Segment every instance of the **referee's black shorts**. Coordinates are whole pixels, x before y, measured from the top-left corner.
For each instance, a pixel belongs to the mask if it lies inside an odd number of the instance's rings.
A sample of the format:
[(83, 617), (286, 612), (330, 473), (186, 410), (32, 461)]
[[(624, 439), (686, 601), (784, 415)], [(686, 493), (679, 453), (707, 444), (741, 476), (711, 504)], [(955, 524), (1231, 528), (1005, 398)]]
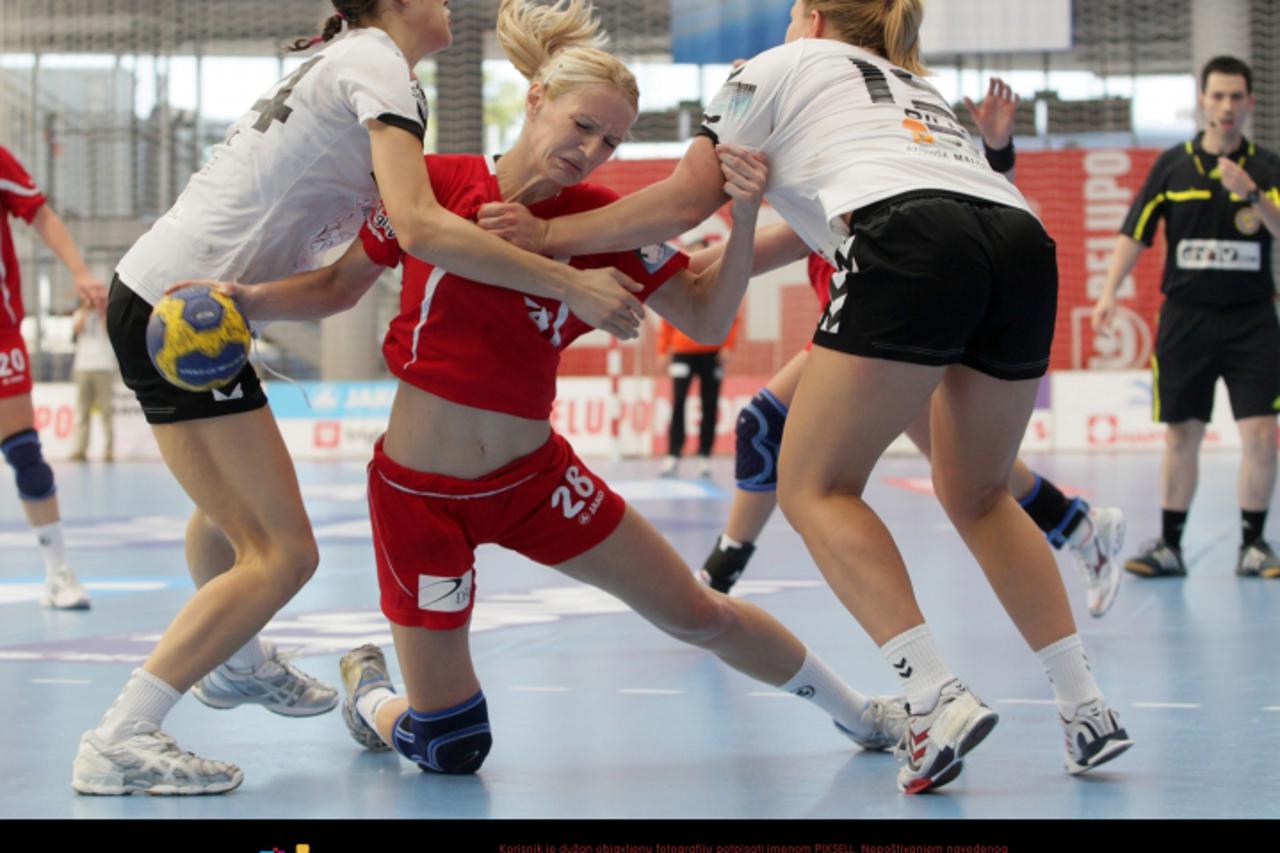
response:
[(1159, 313), (1153, 366), (1154, 390), (1153, 420), (1177, 424), (1192, 419), (1208, 422), (1212, 413), (1216, 381), (1221, 376), (1225, 381), (1235, 419), (1276, 414), (1280, 396), (1280, 325), (1272, 299), (1236, 307), (1206, 307), (1166, 299)]
[(1001, 380), (1021, 380), (1042, 377), (1048, 366), (1056, 316), (1058, 279), (1055, 244), (1034, 215), (1020, 209), (963, 196), (930, 191), (894, 197), (854, 212), (851, 235), (837, 254), (837, 271), (831, 282), (832, 301), (824, 313), (813, 340), (816, 345), (854, 355), (929, 365), (963, 364)]
[(111, 281), (106, 318), (108, 335), (120, 366), (123, 382), (135, 393), (148, 423), (165, 424), (229, 415), (261, 408), (268, 403), (253, 365), (247, 363), (233, 381), (220, 391), (192, 392), (173, 385), (163, 378), (151, 362), (146, 345), (146, 329), (153, 307), (116, 277)]

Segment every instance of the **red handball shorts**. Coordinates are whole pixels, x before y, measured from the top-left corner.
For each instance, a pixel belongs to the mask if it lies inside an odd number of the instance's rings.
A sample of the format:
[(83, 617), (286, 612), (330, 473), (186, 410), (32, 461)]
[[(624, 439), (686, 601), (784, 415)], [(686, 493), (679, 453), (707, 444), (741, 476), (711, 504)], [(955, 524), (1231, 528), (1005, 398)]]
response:
[(383, 614), (396, 624), (433, 630), (452, 630), (467, 624), (475, 598), (474, 548), (483, 543), (495, 543), (551, 567), (577, 557), (601, 543), (620, 525), (626, 503), (580, 461), (564, 437), (554, 433), (541, 448), (477, 480), (466, 480), (407, 469), (385, 456), (380, 438), (368, 468), (368, 495)]
[(29, 355), (24, 340), (17, 326), (0, 327), (0, 399), (29, 394), (32, 389), (32, 378)]

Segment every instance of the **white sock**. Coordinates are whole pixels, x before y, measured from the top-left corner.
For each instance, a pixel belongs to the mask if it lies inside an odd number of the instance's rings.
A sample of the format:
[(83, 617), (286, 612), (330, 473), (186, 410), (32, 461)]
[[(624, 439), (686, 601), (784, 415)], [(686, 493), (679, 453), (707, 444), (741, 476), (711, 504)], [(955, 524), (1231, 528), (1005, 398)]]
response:
[(159, 727), (167, 714), (182, 696), (179, 692), (159, 678), (139, 668), (135, 670), (119, 696), (95, 729), (95, 734), (109, 743), (119, 742), (129, 736), (131, 727), (138, 721), (149, 721)]
[(891, 639), (881, 647), (881, 652), (892, 668), (909, 702), (914, 707), (927, 712), (926, 705), (943, 683), (955, 677), (942, 659), (927, 624), (923, 624), (902, 633)]
[(376, 720), (378, 712), (384, 703), (398, 697), (393, 690), (383, 687), (378, 687), (367, 692), (356, 701), (356, 709), (360, 717), (385, 741), (377, 725)]
[(742, 549), (746, 543), (743, 543), (731, 538), (727, 534), (722, 533), (719, 540), (718, 547), (719, 551), (728, 551), (731, 549)]
[(274, 651), (274, 646), (262, 640), (259, 635), (255, 635), (252, 639), (226, 660), (226, 664), (234, 670), (242, 672), (251, 672), (255, 670), (263, 663), (270, 659)]
[(862, 720), (862, 715), (869, 703), (869, 698), (849, 686), (807, 647), (806, 656), (800, 668), (794, 676), (779, 689), (812, 702), (847, 729), (859, 735), (871, 735)]
[(1080, 705), (1095, 699), (1101, 699), (1102, 695), (1089, 667), (1082, 641), (1078, 634), (1072, 634), (1036, 652), (1049, 677), (1060, 711), (1064, 717), (1071, 717)]
[(40, 553), (46, 568), (46, 575), (50, 576), (67, 566), (64, 538), (61, 522), (55, 521), (45, 525), (33, 527), (33, 531), (36, 535)]

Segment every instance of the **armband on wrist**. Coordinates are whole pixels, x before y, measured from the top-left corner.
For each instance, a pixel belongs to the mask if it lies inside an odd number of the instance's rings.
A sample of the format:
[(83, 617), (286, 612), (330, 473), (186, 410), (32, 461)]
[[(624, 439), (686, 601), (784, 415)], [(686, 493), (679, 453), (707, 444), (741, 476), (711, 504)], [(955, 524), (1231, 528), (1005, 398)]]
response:
[(1009, 142), (1004, 148), (994, 150), (986, 147), (984, 141), (984, 153), (987, 161), (991, 168), (998, 173), (1006, 173), (1014, 168), (1016, 157), (1012, 136)]
[(1245, 197), (1246, 202), (1252, 205), (1258, 204), (1261, 198), (1261, 192), (1259, 188), (1255, 186), (1255, 188), (1248, 193)]

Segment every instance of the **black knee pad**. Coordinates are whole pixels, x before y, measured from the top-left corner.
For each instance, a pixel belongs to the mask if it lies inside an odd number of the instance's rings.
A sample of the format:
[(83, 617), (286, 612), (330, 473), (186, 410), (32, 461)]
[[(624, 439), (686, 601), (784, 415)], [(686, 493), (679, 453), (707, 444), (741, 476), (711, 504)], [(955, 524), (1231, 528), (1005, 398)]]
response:
[(428, 713), (419, 712), (409, 709), (399, 718), (394, 729), (394, 745), (397, 751), (426, 771), (447, 774), (472, 774), (480, 768), (492, 745), (492, 740), (485, 696), (481, 692), (455, 707)]
[(28, 429), (13, 435), (0, 442), (0, 449), (7, 463), (14, 469), (19, 497), (25, 501), (39, 501), (53, 496), (56, 492), (53, 471), (43, 458), (40, 440), (36, 430)]
[(788, 409), (768, 389), (762, 389), (740, 413), (736, 425), (736, 457), (735, 476), (738, 488), (747, 491), (763, 492), (777, 490), (777, 462)]

